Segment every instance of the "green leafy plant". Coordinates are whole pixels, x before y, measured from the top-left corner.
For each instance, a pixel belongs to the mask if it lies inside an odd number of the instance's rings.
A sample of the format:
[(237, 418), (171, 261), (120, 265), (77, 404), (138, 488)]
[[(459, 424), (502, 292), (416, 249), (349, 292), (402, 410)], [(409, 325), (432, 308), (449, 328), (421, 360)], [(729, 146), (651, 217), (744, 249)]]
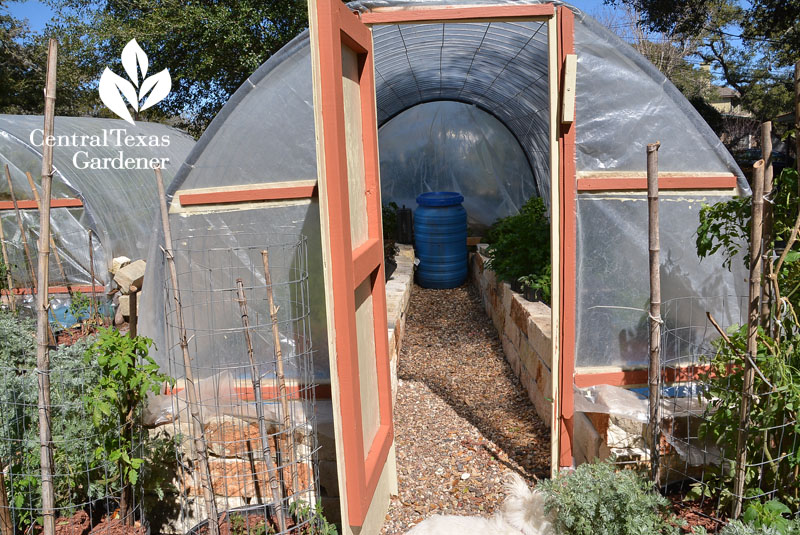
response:
[(136, 455), (133, 449), (133, 437), (135, 424), (143, 409), (147, 394), (158, 394), (163, 383), (173, 383), (172, 379), (160, 372), (159, 367), (148, 353), (153, 340), (140, 336), (130, 337), (110, 328), (100, 329), (96, 340), (83, 359), (88, 364), (95, 360), (102, 375), (83, 398), (95, 429), (106, 439), (95, 448), (95, 456), (98, 461), (106, 459), (117, 466), (121, 489), (120, 517), (126, 519), (132, 500), (132, 486), (136, 485), (145, 459)]
[(89, 314), (91, 303), (91, 298), (79, 291), (76, 291), (72, 293), (68, 309), (77, 322), (82, 322), (82, 319)]
[(519, 283), (525, 288), (532, 290), (538, 298), (548, 302), (550, 297), (550, 226), (544, 201), (537, 197), (532, 197), (522, 207), (519, 213), (496, 221), (488, 232), (489, 245), (486, 251), (488, 258), (487, 267), (495, 272), (498, 278), (514, 283)]
[(731, 521), (720, 530), (719, 535), (800, 535), (800, 519), (783, 519), (787, 522), (780, 527), (773, 525), (764, 525), (766, 524), (757, 525), (737, 520)]
[(244, 515), (237, 513), (230, 514), (231, 532), (232, 535), (271, 535), (275, 533), (274, 529), (270, 525), (267, 529), (267, 523), (263, 518), (255, 522), (251, 522)]
[(791, 511), (788, 506), (776, 499), (773, 499), (764, 503), (758, 502), (751, 502), (747, 507), (742, 517), (742, 521), (756, 528), (765, 527), (773, 527), (781, 533), (786, 533), (789, 527), (789, 519), (783, 516), (791, 514)]
[(300, 535), (339, 535), (335, 525), (329, 522), (324, 515), (322, 508), (321, 501), (317, 501), (316, 506), (312, 508), (310, 504), (302, 500), (296, 500), (290, 504), (290, 513), (295, 520), (297, 524), (301, 526), (300, 531)]
[(398, 230), (397, 225), (397, 217), (398, 205), (394, 202), (392, 202), (382, 205), (383, 240), (384, 242), (384, 257), (392, 260), (398, 251), (396, 244), (397, 234)]
[(611, 463), (607, 462), (581, 464), (574, 472), (560, 475), (556, 478), (540, 482), (537, 487), (545, 495), (545, 512), (552, 515), (555, 530), (558, 535), (674, 535), (679, 533), (678, 520), (668, 512), (668, 500), (652, 490), (652, 484), (640, 475), (630, 470), (617, 471)]
[(11, 268), (0, 259), (0, 290), (8, 289), (7, 276)]

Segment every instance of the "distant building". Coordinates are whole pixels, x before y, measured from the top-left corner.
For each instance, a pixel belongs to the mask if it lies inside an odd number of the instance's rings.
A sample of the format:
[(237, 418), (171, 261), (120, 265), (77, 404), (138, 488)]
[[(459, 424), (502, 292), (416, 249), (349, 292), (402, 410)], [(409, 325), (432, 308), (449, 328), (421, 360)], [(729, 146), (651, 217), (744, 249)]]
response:
[(708, 99), (709, 103), (722, 114), (725, 115), (740, 117), (752, 117), (752, 113), (742, 108), (739, 102), (741, 96), (739, 92), (732, 88), (719, 86), (712, 86), (716, 93)]

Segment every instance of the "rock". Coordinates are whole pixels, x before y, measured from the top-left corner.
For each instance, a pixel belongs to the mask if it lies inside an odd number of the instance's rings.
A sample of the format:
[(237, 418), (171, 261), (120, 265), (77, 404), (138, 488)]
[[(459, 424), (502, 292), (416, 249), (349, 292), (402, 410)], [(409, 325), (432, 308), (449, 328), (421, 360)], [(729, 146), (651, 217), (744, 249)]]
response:
[[(130, 293), (125, 295), (119, 295), (119, 304), (118, 311), (122, 316), (126, 318), (130, 317)], [(141, 299), (141, 293), (137, 293), (136, 309), (138, 314), (139, 303)]]
[(114, 277), (114, 281), (119, 285), (120, 289), (123, 294), (130, 294), (130, 286), (133, 285), (140, 289), (142, 285), (146, 267), (146, 264), (144, 260), (138, 260), (121, 268)]
[(112, 263), (110, 271), (112, 275), (116, 275), (120, 269), (130, 264), (131, 263), (131, 259), (125, 256), (120, 256), (112, 259)]

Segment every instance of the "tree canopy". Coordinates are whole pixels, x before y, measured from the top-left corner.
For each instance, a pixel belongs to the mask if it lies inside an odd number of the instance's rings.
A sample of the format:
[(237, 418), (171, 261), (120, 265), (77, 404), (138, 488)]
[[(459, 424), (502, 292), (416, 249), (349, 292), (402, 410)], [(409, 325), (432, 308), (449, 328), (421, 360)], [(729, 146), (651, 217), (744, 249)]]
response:
[(14, 85), (0, 92), (0, 110), (15, 113), (41, 113), (41, 92), (46, 41), (52, 36), (60, 42), (57, 114), (109, 116), (110, 112), (101, 104), (97, 91), (97, 83), (105, 67), (122, 74), (120, 53), (130, 39), (136, 39), (148, 56), (154, 71), (168, 68), (173, 82), (170, 94), (156, 106), (140, 113), (140, 119), (167, 121), (182, 126), (198, 136), (236, 89), (266, 60), (307, 26), (307, 7), (305, 2), (296, 0), (238, 0), (234, 2), (220, 2), (212, 0), (48, 0), (55, 13), (53, 21), (39, 35), (30, 32), (26, 24), (8, 15), (0, 16), (0, 60), (5, 63), (7, 55), (17, 74)]

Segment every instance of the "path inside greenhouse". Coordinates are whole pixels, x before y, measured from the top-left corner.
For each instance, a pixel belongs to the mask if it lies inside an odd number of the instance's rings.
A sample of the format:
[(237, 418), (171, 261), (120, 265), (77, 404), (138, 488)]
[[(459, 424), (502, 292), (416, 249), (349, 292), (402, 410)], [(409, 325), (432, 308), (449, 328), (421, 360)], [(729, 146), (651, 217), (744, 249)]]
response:
[(505, 359), (496, 330), (484, 311), (475, 288), (469, 284), (452, 290), (429, 290), (414, 286), (398, 365), (399, 387), (394, 411), (399, 485), (399, 496), (393, 496), (382, 533), (388, 535), (401, 534), (432, 514), (451, 514), (490, 516), (504, 498), (503, 484), (505, 475), (513, 471), (523, 476), (530, 484), (549, 475), (549, 430), (536, 413), (523, 388)]

